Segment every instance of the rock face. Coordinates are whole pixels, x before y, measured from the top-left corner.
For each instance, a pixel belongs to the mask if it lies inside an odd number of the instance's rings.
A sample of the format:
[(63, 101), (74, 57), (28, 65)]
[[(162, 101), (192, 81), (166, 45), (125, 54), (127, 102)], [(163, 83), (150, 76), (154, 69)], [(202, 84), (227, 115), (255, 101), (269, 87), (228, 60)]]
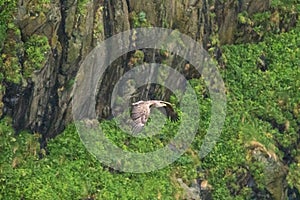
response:
[[(53, 137), (62, 131), (68, 123), (72, 121), (72, 88), (81, 63), (91, 50), (107, 38), (116, 34), (133, 28), (154, 26), (173, 29), (185, 34), (201, 44), (217, 58), (220, 56), (219, 45), (247, 41), (258, 41), (263, 35), (259, 32), (254, 32), (255, 22), (251, 16), (269, 10), (270, 17), (263, 20), (270, 21), (272, 27), (266, 23), (266, 30), (284, 30), (293, 25), (297, 19), (296, 14), (286, 12), (288, 21), (281, 21), (281, 13), (270, 6), (270, 0), (245, 0), (241, 1), (233, 0), (224, 1), (216, 0), (158, 0), (154, 1), (144, 0), (54, 0), (48, 1), (28, 0), (18, 0), (17, 10), (15, 16), (15, 23), (21, 33), (17, 35), (7, 34), (12, 39), (21, 45), (27, 42), (32, 35), (41, 35), (47, 38), (51, 49), (45, 56), (45, 62), (41, 68), (35, 71), (27, 78), (23, 77), (22, 84), (6, 83), (6, 92), (0, 91), (0, 106), (4, 114), (12, 116), (15, 129), (20, 130), (28, 129), (33, 132), (42, 133), (44, 143), (48, 137)], [(201, 76), (188, 63), (177, 56), (151, 49), (130, 52), (115, 60), (105, 72), (102, 83), (99, 87), (97, 96), (96, 111), (99, 119), (110, 117), (111, 113), (110, 106), (111, 96), (114, 86), (122, 75), (137, 65), (144, 63), (164, 63), (174, 68), (188, 78)], [(285, 181), (286, 172), (281, 162), (277, 160), (262, 146), (256, 146), (252, 144), (249, 151), (253, 162), (259, 162), (264, 164), (265, 168), (267, 190), (273, 199), (285, 199), (286, 195), (285, 188)], [(128, 96), (137, 93), (134, 100), (158, 98), (168, 100), (171, 94), (168, 90), (156, 85), (147, 85), (141, 88), (127, 88)], [(190, 188), (181, 181), (182, 187), (186, 189), (188, 195), (187, 199), (198, 199), (200, 193), (210, 200), (210, 193), (208, 189), (194, 187)], [(27, 58), (20, 48), (18, 57), (20, 65), (24, 67)], [(93, 121), (85, 121), (93, 126)], [(179, 84), (175, 79), (173, 84)], [(11, 51), (10, 47), (6, 51)]]
[(181, 178), (177, 178), (177, 181), (182, 189), (183, 189), (184, 193), (183, 197), (181, 197), (182, 199), (187, 200), (212, 200), (212, 197), (211, 192), (212, 188), (211, 185), (208, 184), (206, 180), (201, 180), (203, 181), (198, 180), (194, 180), (190, 187), (186, 183), (185, 184)]
[[(206, 48), (217, 53), (218, 48), (213, 48), (220, 44), (233, 43), (237, 37), (247, 37), (247, 31), (241, 36), (236, 36), (236, 31), (239, 25), (237, 18), (239, 13), (244, 12), (251, 14), (267, 10), (270, 5), (269, 0), (225, 1), (189, 0), (179, 1), (175, 0), (167, 1), (161, 0), (155, 1), (115, 0), (87, 0), (83, 1), (67, 0), (54, 0), (49, 3), (41, 3), (36, 0), (20, 0), (18, 4), (16, 23), (21, 32), (21, 41), (26, 42), (30, 36), (34, 34), (47, 36), (51, 51), (46, 56), (46, 61), (40, 70), (34, 72), (29, 79), (23, 81), (23, 85), (11, 86), (7, 91), (3, 98), (5, 114), (12, 115), (16, 129), (28, 129), (34, 132), (42, 133), (44, 138), (52, 137), (59, 133), (72, 119), (71, 112), (72, 88), (79, 66), (88, 53), (100, 42), (113, 35), (137, 27), (153, 26), (177, 29), (202, 44)], [(184, 74), (189, 78), (200, 76), (192, 70), (187, 63), (175, 56), (163, 55), (159, 51), (151, 50), (144, 50), (141, 56), (137, 56), (136, 52), (130, 52), (115, 61), (106, 72), (98, 92), (96, 109), (99, 118), (104, 118), (110, 116), (110, 94), (117, 80), (127, 71), (140, 62), (159, 62), (163, 61)], [(155, 93), (157, 98), (168, 99), (171, 93), (157, 86), (147, 86), (139, 91), (139, 97), (145, 99), (150, 98), (150, 93)]]
[(178, 178), (177, 180), (180, 185), (184, 190), (185, 196), (183, 199), (188, 200), (201, 200), (200, 195), (201, 197), (200, 191), (200, 187), (197, 185), (193, 187), (189, 187), (189, 186), (185, 184), (181, 178)]
[[(14, 124), (17, 129), (29, 129), (33, 131), (43, 133), (45, 138), (53, 136), (62, 130), (65, 124), (71, 121), (70, 111), (71, 93), (75, 75), (81, 61), (93, 47), (96, 39), (103, 40), (104, 36), (103, 30), (100, 30), (99, 26), (103, 26), (103, 9), (101, 1), (90, 1), (81, 5), (76, 1), (61, 1), (57, 0), (50, 3), (40, 4), (39, 1), (19, 1), (17, 18), (17, 23), (21, 31), (22, 39), (25, 40), (33, 34), (43, 35), (47, 37), (51, 47), (51, 51), (46, 59), (47, 61), (40, 71), (34, 72), (31, 77), (25, 84), (7, 92), (6, 97), (9, 99), (14, 96), (18, 96), (18, 101), (12, 106), (7, 106), (14, 120)], [(97, 27), (98, 32), (94, 31)]]
[(264, 184), (266, 185), (266, 189), (270, 194), (272, 198), (273, 199), (278, 200), (282, 200), (287, 199), (287, 186), (286, 177), (288, 172), (286, 167), (284, 165), (279, 159), (273, 151), (267, 150), (265, 146), (260, 143), (256, 141), (251, 141), (247, 147), (249, 155), (249, 158), (252, 162), (257, 163), (263, 166), (264, 178)]

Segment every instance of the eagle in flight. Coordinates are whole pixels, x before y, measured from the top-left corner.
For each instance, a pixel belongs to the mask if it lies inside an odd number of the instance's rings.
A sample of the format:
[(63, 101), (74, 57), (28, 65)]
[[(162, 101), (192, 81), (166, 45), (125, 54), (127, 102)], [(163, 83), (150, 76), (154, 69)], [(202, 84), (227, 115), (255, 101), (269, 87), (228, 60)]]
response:
[(150, 115), (151, 109), (152, 108), (165, 108), (166, 114), (171, 120), (172, 121), (177, 121), (178, 119), (178, 115), (172, 106), (172, 104), (168, 102), (159, 100), (149, 100), (147, 101), (140, 101), (133, 103), (132, 104), (131, 117), (133, 121), (133, 125), (132, 129), (134, 133), (140, 132), (145, 125)]

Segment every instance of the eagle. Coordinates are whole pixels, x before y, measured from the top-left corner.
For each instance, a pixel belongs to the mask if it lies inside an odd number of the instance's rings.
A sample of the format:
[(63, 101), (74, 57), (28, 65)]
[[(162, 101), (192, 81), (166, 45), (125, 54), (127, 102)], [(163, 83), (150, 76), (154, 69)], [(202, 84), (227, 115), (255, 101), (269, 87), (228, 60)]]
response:
[(133, 103), (132, 102), (131, 118), (133, 121), (132, 131), (135, 133), (140, 132), (145, 125), (150, 115), (151, 109), (152, 108), (165, 108), (166, 113), (167, 117), (171, 119), (173, 122), (178, 120), (178, 115), (176, 111), (174, 109), (171, 103), (165, 101), (159, 100), (149, 100), (147, 101), (140, 101)]

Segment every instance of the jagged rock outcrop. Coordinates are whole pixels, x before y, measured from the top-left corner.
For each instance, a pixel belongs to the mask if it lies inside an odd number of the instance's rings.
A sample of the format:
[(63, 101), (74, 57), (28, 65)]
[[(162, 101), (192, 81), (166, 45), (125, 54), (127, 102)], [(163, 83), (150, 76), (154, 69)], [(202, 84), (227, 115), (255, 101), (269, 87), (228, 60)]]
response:
[(288, 171), (286, 167), (279, 159), (276, 154), (272, 151), (267, 149), (264, 145), (256, 141), (251, 141), (247, 146), (249, 158), (248, 159), (252, 162), (258, 163), (263, 166), (264, 178), (264, 185), (266, 185), (266, 189), (270, 194), (272, 198), (273, 199), (278, 200), (282, 200), (287, 199), (287, 185), (286, 178)]
[(194, 185), (190, 187), (185, 183), (183, 181), (181, 178), (178, 178), (177, 180), (179, 184), (184, 191), (185, 197), (182, 198), (185, 200), (201, 200), (200, 187), (199, 185), (195, 184)]
[(207, 180), (201, 180), (203, 181), (197, 180), (193, 180), (193, 182), (190, 187), (185, 183), (184, 182), (181, 178), (177, 178), (177, 181), (180, 186), (183, 190), (184, 193), (182, 199), (187, 200), (211, 200), (212, 198), (211, 191), (212, 193), (212, 187), (208, 182)]
[(103, 26), (103, 22), (99, 24), (95, 19), (101, 20), (103, 12), (100, 1), (89, 1), (85, 4), (81, 5), (76, 1), (61, 1), (57, 0), (50, 3), (41, 4), (37, 1), (19, 1), (17, 18), (16, 23), (21, 30), (22, 40), (26, 41), (32, 34), (45, 35), (48, 39), (51, 47), (51, 51), (48, 55), (46, 64), (40, 70), (33, 73), (30, 78), (25, 81), (22, 86), (12, 87), (6, 96), (18, 96), (18, 100), (12, 107), (7, 106), (14, 120), (14, 124), (17, 129), (29, 129), (33, 131), (43, 133), (44, 137), (50, 137), (59, 132), (63, 129), (65, 124), (71, 121), (70, 108), (72, 85), (77, 71), (82, 60), (94, 46), (95, 39), (104, 40), (104, 35), (98, 26)]

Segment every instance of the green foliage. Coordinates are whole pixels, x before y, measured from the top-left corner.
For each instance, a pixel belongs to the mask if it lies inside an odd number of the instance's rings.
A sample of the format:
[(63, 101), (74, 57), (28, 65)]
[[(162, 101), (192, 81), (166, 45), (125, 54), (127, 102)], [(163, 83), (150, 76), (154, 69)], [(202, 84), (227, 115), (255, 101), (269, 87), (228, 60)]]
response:
[(289, 172), (290, 171), (288, 175), (287, 180), (288, 183), (291, 188), (296, 188), (299, 192), (300, 188), (300, 166), (299, 162), (297, 163), (292, 163), (289, 168)]
[(297, 0), (273, 0), (272, 2), (271, 0), (271, 5), (273, 8), (277, 8), (289, 10), (297, 11), (297, 8), (299, 12), (299, 1)]
[(32, 8), (30, 10), (31, 15), (35, 16), (36, 17), (40, 16), (42, 16), (40, 15), (45, 16), (45, 13), (49, 10), (51, 6), (50, 3), (51, 5), (51, 0), (32, 0), (27, 4), (28, 8)]
[(74, 78), (69, 80), (68, 81), (66, 85), (66, 89), (68, 90), (72, 88), (75, 82), (75, 79)]
[[(286, 32), (292, 30), (296, 26), (298, 21), (299, 21), (300, 3), (298, 0), (275, 0), (270, 2), (271, 4), (269, 10), (262, 12), (256, 12), (250, 14), (246, 11), (239, 13), (237, 18), (239, 23), (238, 29), (236, 33), (237, 39), (234, 43), (241, 43), (241, 41), (261, 41), (265, 36), (269, 36), (270, 34)], [(244, 35), (247, 34), (247, 37), (239, 37)]]
[[(50, 45), (46, 36), (32, 35), (25, 43), (21, 42), (20, 30), (16, 26), (14, 23), (8, 23), (8, 32), (10, 33), (10, 37), (6, 38), (3, 49), (1, 53), (0, 62), (0, 84), (3, 91), (2, 83), (3, 81), (10, 82), (17, 84), (20, 84), (23, 78), (30, 78), (33, 72), (42, 68), (45, 64), (47, 60), (50, 49)], [(24, 59), (24, 63), (21, 63), (21, 59)]]
[(77, 4), (77, 7), (79, 15), (85, 15), (88, 11), (86, 5), (89, 1), (90, 0), (79, 0)]
[(16, 0), (0, 0), (0, 50), (2, 50), (2, 45), (6, 37), (8, 27), (8, 23), (12, 22), (12, 17), (16, 7)]
[[(277, 156), (281, 157), (288, 153), (287, 149), (295, 149), (299, 140), (299, 106), (300, 70), (299, 65), (300, 61), (299, 34), (299, 30), (295, 29), (285, 34), (268, 36), (265, 40), (258, 44), (247, 44), (223, 46), (223, 61), (225, 62), (226, 70), (222, 71), (228, 92), (227, 116), (225, 128), (219, 142), (213, 151), (204, 159), (203, 166), (208, 169), (210, 174), (209, 179), (213, 185), (217, 187), (213, 194), (216, 199), (230, 199), (232, 194), (228, 190), (233, 187), (228, 187), (232, 177), (236, 177), (236, 173), (231, 173), (226, 175), (226, 171), (234, 171), (243, 166), (250, 166), (249, 170), (256, 181), (257, 187), (265, 190), (264, 165), (258, 162), (252, 163), (247, 157), (244, 146), (250, 141), (258, 141), (271, 151), (276, 152)], [(290, 177), (297, 176), (296, 170), (292, 170)], [(290, 184), (296, 187), (295, 181), (290, 178)], [(293, 156), (299, 155), (299, 152), (294, 151)]]
[[(2, 120), (0, 124), (0, 148), (1, 152), (0, 161), (0, 198), (13, 199), (19, 198), (32, 199), (85, 199), (89, 198), (100, 199), (167, 199), (182, 198), (183, 192), (176, 181), (176, 177), (181, 177), (189, 186), (195, 178), (207, 179), (213, 190), (213, 199), (250, 199), (254, 192), (243, 181), (243, 177), (250, 175), (254, 178), (257, 190), (262, 191), (266, 190), (265, 165), (250, 158), (246, 146), (250, 141), (256, 141), (264, 145), (267, 150), (275, 152), (280, 160), (288, 153), (287, 149), (293, 149), (289, 155), (292, 160), (299, 160), (300, 153), (298, 148), (300, 112), (299, 98), (300, 78), (299, 30), (295, 29), (287, 33), (270, 36), (258, 44), (231, 45), (222, 47), (225, 68), (221, 72), (227, 88), (227, 115), (223, 131), (214, 149), (201, 161), (198, 154), (210, 122), (210, 116), (211, 100), (202, 78), (190, 80), (190, 84), (196, 93), (200, 111), (199, 130), (190, 148), (177, 161), (163, 169), (154, 172), (142, 174), (121, 173), (104, 166), (88, 152), (80, 140), (74, 125), (70, 125), (63, 133), (48, 142), (47, 149), (39, 150), (39, 135), (24, 133), (16, 135), (10, 126), (9, 118)], [(132, 137), (119, 129), (115, 121), (103, 121), (101, 125), (107, 137), (115, 144), (126, 151), (139, 152), (147, 152), (156, 150), (166, 145), (177, 132), (180, 123), (173, 123), (167, 120), (160, 134), (145, 138)], [(299, 188), (299, 162), (289, 165), (290, 170), (287, 179), (290, 187)], [(153, 113), (146, 129), (155, 130), (151, 125), (151, 120), (156, 120), (160, 113)], [(177, 97), (172, 97), (170, 101), (176, 105)], [(186, 113), (180, 113), (181, 118)], [(188, 101), (193, 99), (186, 97)]]
[[(151, 173), (139, 174), (124, 173), (112, 170), (102, 164), (88, 152), (80, 140), (74, 125), (70, 125), (63, 133), (48, 142), (46, 149), (40, 149), (39, 139), (41, 135), (22, 132), (17, 135), (11, 127), (11, 119), (5, 118), (0, 121), (0, 199), (182, 199), (182, 191), (176, 182), (176, 177), (181, 177), (189, 186), (195, 178), (207, 179), (212, 188), (213, 199), (251, 199), (255, 192), (266, 190), (265, 164), (251, 159), (246, 145), (252, 141), (256, 141), (263, 145), (268, 152), (275, 152), (279, 161), (288, 158), (292, 163), (288, 166), (289, 170), (287, 181), (290, 187), (300, 189), (299, 161), (300, 155), (299, 143), (300, 119), (300, 67), (300, 34), (299, 25), (294, 30), (278, 35), (267, 34), (259, 44), (228, 45), (222, 47), (222, 58), (225, 68), (221, 72), (224, 79), (227, 91), (227, 115), (223, 131), (215, 147), (204, 159), (200, 160), (198, 154), (210, 122), (211, 100), (202, 78), (190, 80), (190, 83), (197, 95), (200, 112), (199, 130), (190, 148), (177, 161), (163, 169)], [(45, 63), (50, 48), (46, 37), (34, 35), (27, 40), (24, 45), (13, 40), (9, 40), (3, 44), (8, 30), (18, 39), (20, 32), (11, 21), (10, 23), (0, 23), (0, 32), (1, 47), (1, 62), (0, 81), (8, 81), (18, 83), (22, 77), (18, 54), (24, 48), (25, 58), (23, 77), (30, 77), (33, 71), (40, 69)], [(180, 123), (172, 123), (167, 120), (160, 134), (147, 138), (140, 138), (132, 137), (119, 129), (115, 121), (103, 121), (101, 125), (107, 137), (115, 144), (124, 150), (136, 152), (147, 152), (156, 150), (166, 145), (177, 132)], [(257, 34), (261, 34), (269, 25), (265, 22), (274, 16), (273, 12), (258, 13), (250, 16), (246, 13), (240, 13), (238, 17), (240, 23), (244, 25), (250, 25)], [(300, 9), (297, 1), (272, 1), (272, 9), (280, 9), (295, 12)], [(137, 14), (133, 12), (131, 16), (132, 27), (150, 27), (144, 12)], [(8, 19), (12, 16), (15, 1), (0, 1), (0, 6), (7, 5), (7, 9), (0, 12), (2, 22)], [(254, 178), (256, 190), (243, 183), (243, 177), (250, 175)], [(154, 113), (146, 128), (152, 130), (151, 121), (159, 118), (160, 113)], [(143, 59), (143, 52), (137, 51), (135, 55), (138, 61)], [(179, 40), (175, 32), (168, 40)], [(66, 85), (67, 89), (72, 87), (74, 80), (70, 80)], [(87, 1), (83, 0), (78, 2), (79, 10)], [(279, 16), (281, 21), (287, 20), (289, 15)], [(170, 102), (177, 103), (176, 97), (172, 97)], [(218, 44), (218, 38), (211, 43)], [(191, 96), (186, 98), (194, 102)], [(181, 118), (187, 113), (180, 113)], [(168, 53), (162, 49), (161, 54)]]
[[(32, 35), (24, 44), (21, 37), (21, 32), (16, 24), (14, 20), (16, 12), (17, 5), (17, 1), (13, 0), (5, 1), (0, 1), (0, 7), (4, 9), (0, 9), (0, 50), (1, 54), (0, 61), (0, 89), (4, 90), (2, 83), (3, 81), (10, 82), (18, 84), (21, 83), (22, 78), (26, 78), (30, 77), (33, 71), (41, 68), (45, 63), (48, 53), (50, 49), (46, 36)], [(37, 14), (45, 17), (43, 11), (50, 9), (49, 8), (50, 0), (44, 0), (40, 1), (30, 1), (28, 7), (32, 6), (32, 10), (29, 11)], [(21, 60), (24, 60), (24, 63), (21, 63)]]
[(47, 154), (45, 150), (39, 151), (38, 134), (22, 133), (15, 135), (8, 118), (0, 122), (0, 135), (1, 139), (0, 144), (1, 155), (0, 160), (0, 198), (11, 199), (86, 199), (88, 198), (101, 199), (172, 199), (178, 190), (171, 180), (171, 167), (145, 174), (141, 174), (121, 173), (117, 172), (111, 173), (109, 169), (105, 167), (88, 152), (80, 140), (74, 125), (69, 126), (64, 132), (54, 139), (50, 140), (47, 146)]
[(151, 26), (149, 22), (148, 22), (146, 17), (146, 13), (142, 11), (138, 13), (137, 14), (134, 10), (130, 15), (132, 27), (136, 28), (149, 27)]
[(25, 43), (26, 62), (25, 60), (24, 64), (24, 68), (23, 72), (25, 77), (30, 77), (30, 76), (34, 70), (38, 70), (44, 65), (47, 60), (47, 55), (49, 54), (50, 46), (48, 42), (48, 40), (46, 36), (36, 35), (32, 35)]
[(248, 24), (248, 25), (252, 24), (252, 22), (248, 15), (249, 14), (245, 11), (238, 14), (238, 19), (239, 23), (244, 24)]
[(17, 41), (20, 36), (20, 31), (15, 25), (13, 21), (14, 16), (16, 8), (16, 1), (14, 0), (5, 1), (1, 0), (0, 3), (0, 50), (1, 54), (0, 61), (0, 90), (4, 90), (2, 84), (3, 80), (15, 83), (19, 83), (21, 79), (20, 71), (21, 67), (17, 56), (17, 52), (21, 49), (21, 44), (17, 42)]
[[(31, 77), (32, 72), (41, 68), (45, 64), (50, 48), (48, 40), (45, 36), (33, 35), (27, 40), (24, 45), (21, 39), (21, 33), (19, 29), (13, 20), (16, 10), (16, 1), (11, 0), (9, 1), (0, 1), (1, 8), (6, 8), (0, 11), (0, 21), (3, 23), (0, 23), (0, 49), (1, 53), (0, 62), (0, 90), (4, 91), (3, 81), (18, 84), (20, 84), (22, 79), (25, 78)], [(34, 7), (34, 12), (42, 12), (42, 10), (38, 7), (41, 6), (48, 9), (47, 6), (50, 2), (49, 0), (44, 0), (36, 4), (40, 6)], [(24, 63), (20, 62), (24, 59)]]

